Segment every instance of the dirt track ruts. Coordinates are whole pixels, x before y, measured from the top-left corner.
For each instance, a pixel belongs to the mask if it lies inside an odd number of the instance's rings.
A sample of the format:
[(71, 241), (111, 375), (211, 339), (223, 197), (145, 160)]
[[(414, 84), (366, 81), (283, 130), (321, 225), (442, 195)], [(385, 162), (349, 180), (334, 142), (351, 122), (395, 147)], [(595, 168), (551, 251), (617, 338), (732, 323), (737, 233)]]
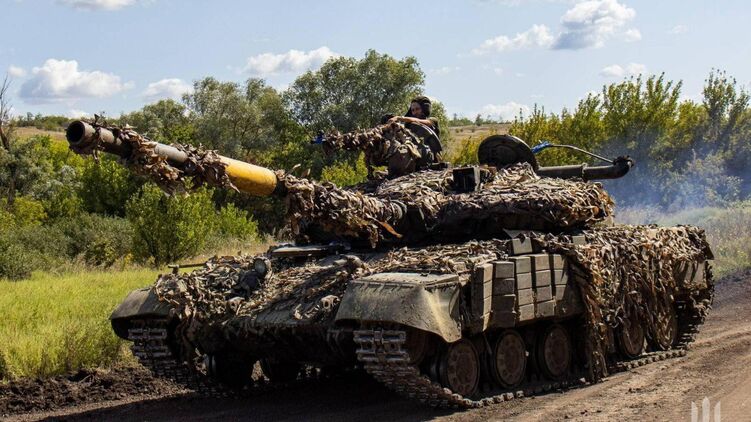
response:
[(188, 420), (321, 420), (329, 421), (361, 419), (398, 421), (433, 419), (451, 421), (480, 420), (542, 420), (546, 421), (665, 420), (691, 420), (691, 403), (696, 401), (701, 413), (701, 400), (707, 396), (713, 405), (720, 400), (723, 419), (729, 421), (751, 421), (751, 271), (719, 280), (714, 308), (686, 357), (654, 363), (628, 372), (615, 375), (598, 384), (466, 411), (433, 410), (398, 397), (363, 375), (319, 382), (249, 399), (205, 399), (187, 395), (145, 399), (130, 399), (89, 404), (50, 412), (13, 416), (11, 420), (32, 420), (45, 419), (77, 421), (88, 420)]

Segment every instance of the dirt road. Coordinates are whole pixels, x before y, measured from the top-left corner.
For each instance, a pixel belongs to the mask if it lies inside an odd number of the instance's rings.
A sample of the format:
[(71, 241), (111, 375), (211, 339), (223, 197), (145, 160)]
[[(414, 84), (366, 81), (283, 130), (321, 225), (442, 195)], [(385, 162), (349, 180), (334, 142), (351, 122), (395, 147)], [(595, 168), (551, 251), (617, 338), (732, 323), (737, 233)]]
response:
[(51, 412), (14, 416), (13, 420), (34, 420), (46, 418), (75, 421), (90, 420), (188, 420), (318, 420), (325, 421), (352, 420), (387, 420), (391, 421), (435, 419), (448, 421), (489, 420), (599, 421), (612, 420), (668, 421), (691, 420), (691, 403), (696, 402), (701, 421), (702, 399), (708, 396), (712, 408), (720, 402), (723, 421), (751, 421), (751, 272), (718, 281), (715, 307), (687, 356), (656, 363), (610, 377), (602, 383), (547, 395), (516, 400), (484, 408), (465, 411), (442, 411), (426, 408), (395, 396), (365, 376), (356, 376), (316, 383), (245, 400), (202, 399), (184, 395), (146, 399), (135, 399), (97, 403)]

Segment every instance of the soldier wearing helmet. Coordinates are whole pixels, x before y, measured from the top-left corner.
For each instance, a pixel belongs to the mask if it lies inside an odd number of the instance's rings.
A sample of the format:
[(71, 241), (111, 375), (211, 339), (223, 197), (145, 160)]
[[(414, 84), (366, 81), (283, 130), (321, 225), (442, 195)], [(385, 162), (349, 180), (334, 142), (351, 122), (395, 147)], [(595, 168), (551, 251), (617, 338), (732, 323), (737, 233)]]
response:
[(404, 116), (388, 116), (388, 122), (400, 122), (406, 124), (408, 128), (423, 139), (439, 162), (442, 149), (440, 141), (440, 130), (438, 121), (435, 117), (431, 117), (431, 100), (425, 96), (417, 96), (411, 100), (409, 108)]

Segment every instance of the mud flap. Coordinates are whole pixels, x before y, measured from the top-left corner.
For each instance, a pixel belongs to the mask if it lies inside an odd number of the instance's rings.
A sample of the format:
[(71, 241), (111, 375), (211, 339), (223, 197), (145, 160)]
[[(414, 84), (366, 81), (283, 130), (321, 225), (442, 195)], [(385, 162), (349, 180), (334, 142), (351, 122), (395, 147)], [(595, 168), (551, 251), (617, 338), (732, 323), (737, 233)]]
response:
[(461, 287), (457, 276), (452, 274), (443, 275), (412, 273), (381, 273), (350, 282), (340, 304), (335, 321), (362, 321), (396, 323), (433, 333), (450, 343), (461, 339), (461, 330), (459, 322), (459, 300)]
[(123, 302), (114, 310), (110, 317), (111, 323), (116, 335), (127, 340), (127, 333), (130, 320), (136, 317), (159, 318), (165, 318), (169, 316), (170, 311), (170, 307), (167, 303), (159, 301), (152, 287), (131, 291)]

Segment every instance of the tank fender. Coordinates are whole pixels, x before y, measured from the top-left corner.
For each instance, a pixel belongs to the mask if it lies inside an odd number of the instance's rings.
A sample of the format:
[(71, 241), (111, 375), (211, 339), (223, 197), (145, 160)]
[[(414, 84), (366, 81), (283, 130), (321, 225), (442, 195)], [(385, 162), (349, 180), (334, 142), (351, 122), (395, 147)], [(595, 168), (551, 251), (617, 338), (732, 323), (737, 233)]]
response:
[(351, 281), (348, 285), (337, 312), (336, 321), (361, 321), (395, 323), (434, 333), (447, 342), (454, 342), (461, 338), (459, 303), (461, 287), (458, 277), (452, 274), (388, 273), (381, 273)]
[(128, 321), (137, 317), (169, 317), (171, 307), (166, 303), (160, 301), (152, 288), (143, 288), (130, 292), (123, 302), (114, 310), (110, 317), (113, 329), (118, 336), (127, 340)]

